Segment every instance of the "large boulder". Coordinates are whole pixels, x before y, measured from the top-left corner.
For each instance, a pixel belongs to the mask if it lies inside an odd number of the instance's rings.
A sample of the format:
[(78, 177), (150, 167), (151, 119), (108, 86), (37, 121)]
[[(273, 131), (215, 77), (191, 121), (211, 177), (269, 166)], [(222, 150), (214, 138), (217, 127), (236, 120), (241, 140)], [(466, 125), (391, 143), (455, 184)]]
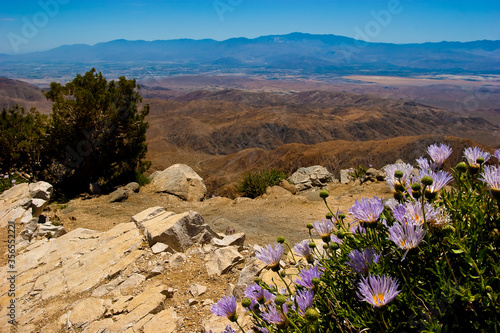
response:
[(179, 197), (184, 200), (191, 201), (200, 201), (205, 197), (207, 190), (203, 180), (191, 167), (183, 164), (175, 164), (166, 169), (155, 176), (152, 182), (152, 185), (157, 192), (165, 192)]
[(296, 186), (297, 190), (301, 191), (307, 189), (314, 187), (319, 187), (324, 186), (328, 183), (333, 181), (334, 179), (333, 175), (324, 167), (317, 165), (316, 166), (306, 167), (300, 168), (288, 178), (288, 181)]
[(193, 245), (210, 243), (213, 238), (222, 238), (208, 226), (201, 215), (192, 211), (179, 214), (168, 212), (164, 209), (160, 207), (152, 207), (134, 216), (132, 219), (144, 234), (151, 248), (157, 243), (162, 243), (179, 252), (183, 252)]

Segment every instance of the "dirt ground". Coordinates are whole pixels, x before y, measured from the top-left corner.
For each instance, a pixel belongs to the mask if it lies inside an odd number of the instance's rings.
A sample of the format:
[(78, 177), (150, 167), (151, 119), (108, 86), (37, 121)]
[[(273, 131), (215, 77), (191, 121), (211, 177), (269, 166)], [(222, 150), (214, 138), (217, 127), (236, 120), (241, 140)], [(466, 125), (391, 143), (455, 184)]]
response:
[[(220, 197), (215, 197), (199, 202), (186, 202), (174, 196), (163, 193), (155, 193), (151, 187), (147, 185), (137, 193), (130, 196), (126, 201), (110, 203), (107, 195), (79, 198), (62, 205), (53, 203), (50, 207), (51, 211), (47, 214), (52, 220), (61, 222), (68, 232), (77, 228), (85, 228), (102, 231), (108, 230), (120, 223), (129, 222), (132, 216), (150, 207), (161, 206), (172, 212), (179, 213), (192, 210), (202, 215), (206, 223), (217, 232), (224, 233), (229, 226), (246, 234), (246, 243), (261, 245), (274, 242), (278, 236), (284, 236), (290, 244), (297, 242), (307, 237), (307, 224), (324, 218), (327, 210), (323, 202), (319, 197), (319, 190), (310, 190), (294, 195), (279, 187), (268, 189), (268, 193), (256, 199), (243, 198), (231, 199)], [(378, 196), (385, 198), (391, 197), (391, 193), (384, 181), (359, 185), (355, 183), (347, 184), (330, 184), (327, 188), (330, 194), (327, 201), (333, 211), (340, 210), (347, 214), (349, 209), (357, 198)]]

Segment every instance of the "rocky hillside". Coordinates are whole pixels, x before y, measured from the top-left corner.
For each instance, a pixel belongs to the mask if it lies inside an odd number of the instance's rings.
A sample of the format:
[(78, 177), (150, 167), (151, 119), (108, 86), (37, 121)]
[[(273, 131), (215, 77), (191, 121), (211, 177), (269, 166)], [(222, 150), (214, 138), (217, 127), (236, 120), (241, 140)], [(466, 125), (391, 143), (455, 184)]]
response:
[(150, 126), (148, 138), (155, 148), (163, 144), (210, 154), (232, 154), (248, 148), (275, 149), (282, 145), (291, 143), (312, 144), (335, 140), (359, 141), (382, 140), (402, 136), (410, 136), (430, 134), (451, 135), (462, 137), (468, 137), (472, 134), (496, 131), (498, 127), (481, 118), (467, 117), (416, 103), (412, 101), (380, 98), (375, 96), (336, 92), (312, 91), (286, 95), (228, 90), (218, 92), (198, 91), (168, 101), (156, 99), (148, 100), (152, 108), (149, 118)]
[(17, 104), (18, 105), (23, 107), (28, 110), (33, 107), (37, 108), (38, 111), (48, 114), (51, 110), (51, 104), (46, 99), (39, 88), (30, 84), (21, 81), (8, 79), (0, 76), (0, 110), (4, 108), (9, 108)]

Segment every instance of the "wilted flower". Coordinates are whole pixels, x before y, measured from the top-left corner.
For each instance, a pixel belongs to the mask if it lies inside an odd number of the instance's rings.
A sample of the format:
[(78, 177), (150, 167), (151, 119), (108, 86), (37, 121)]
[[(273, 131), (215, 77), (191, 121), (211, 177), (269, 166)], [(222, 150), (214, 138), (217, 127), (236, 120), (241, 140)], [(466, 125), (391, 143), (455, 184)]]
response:
[(408, 250), (414, 248), (418, 246), (425, 236), (425, 231), (422, 225), (417, 225), (409, 223), (403, 224), (397, 222), (392, 225), (388, 230), (389, 234), (389, 240), (393, 241), (400, 249)]
[(310, 290), (298, 290), (295, 295), (295, 299), (299, 308), (298, 311), (301, 316), (304, 316), (307, 309), (312, 306), (314, 296), (314, 292)]
[(435, 144), (428, 147), (427, 151), (429, 155), (432, 159), (437, 169), (441, 168), (445, 160), (451, 155), (452, 151), (452, 150), (449, 145), (443, 144)]
[(237, 306), (236, 300), (235, 296), (227, 297), (229, 296), (224, 296), (224, 297), (211, 307), (211, 312), (217, 316), (226, 317), (231, 321), (235, 321), (237, 318), (236, 312)]
[(274, 246), (270, 245), (266, 245), (266, 247), (261, 249), (257, 250), (256, 255), (257, 259), (261, 260), (265, 264), (273, 271), (278, 271), (280, 267), (280, 261), (283, 254), (284, 249), (282, 245), (274, 242)]
[(330, 236), (334, 226), (332, 222), (331, 221), (327, 219), (322, 219), (324, 220), (314, 222), (313, 224), (314, 228), (316, 231), (320, 236), (324, 242), (329, 242), (330, 240)]
[(372, 248), (366, 248), (362, 250), (354, 250), (349, 253), (347, 257), (351, 260), (347, 263), (354, 272), (361, 274), (367, 274), (369, 269), (372, 264), (376, 264), (380, 260), (381, 254), (376, 252), (376, 250)]
[(358, 292), (357, 294), (360, 299), (369, 303), (377, 307), (381, 307), (385, 305), (394, 299), (401, 291), (396, 290), (399, 286), (399, 285), (396, 279), (388, 276), (376, 276), (370, 275), (367, 277), (363, 277), (358, 285)]
[(300, 273), (298, 274), (300, 279), (295, 279), (295, 283), (306, 288), (310, 289), (314, 289), (315, 287), (313, 282), (311, 281), (315, 278), (320, 278), (321, 274), (317, 266), (312, 266), (314, 267), (306, 268), (302, 269)]
[(495, 198), (500, 198), (500, 167), (496, 166), (487, 166), (489, 165), (485, 166), (483, 171), (481, 174), (482, 178), (478, 178), (487, 184), (491, 191), (491, 192)]
[(310, 241), (308, 240), (303, 240), (295, 245), (293, 249), (298, 255), (303, 257), (306, 259), (308, 263), (313, 263), (314, 261), (313, 252), (309, 245)]
[[(388, 185), (392, 191), (396, 191), (397, 189), (401, 190), (401, 188), (410, 184), (413, 171), (413, 166), (409, 164), (405, 163), (399, 163), (395, 164), (387, 165), (385, 168), (386, 175), (385, 179)], [(400, 171), (404, 174), (400, 179), (395, 176), (396, 171)]]
[(430, 226), (436, 229), (440, 229), (444, 227), (450, 223), (451, 219), (447, 211), (443, 208), (442, 207), (439, 211), (438, 215), (434, 218), (427, 218), (427, 221)]
[(349, 211), (353, 216), (355, 220), (360, 223), (371, 224), (377, 222), (380, 216), (384, 209), (384, 205), (383, 200), (375, 196), (372, 201), (372, 199), (363, 198), (360, 203), (357, 199), (354, 204)]
[(479, 169), (480, 165), (481, 164), (477, 161), (482, 159), (482, 164), (488, 161), (491, 155), (487, 152), (485, 152), (477, 146), (472, 148), (470, 147), (465, 149), (464, 152), (464, 157), (466, 158), (467, 162), (471, 168), (478, 169)]

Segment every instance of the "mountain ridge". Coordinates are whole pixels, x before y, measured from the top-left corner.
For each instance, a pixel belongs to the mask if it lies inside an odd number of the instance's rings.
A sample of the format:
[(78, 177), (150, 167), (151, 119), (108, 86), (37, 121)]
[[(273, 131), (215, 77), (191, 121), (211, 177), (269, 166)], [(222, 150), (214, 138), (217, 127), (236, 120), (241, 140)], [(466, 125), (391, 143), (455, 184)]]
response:
[(238, 68), (242, 67), (254, 69), (269, 68), (309, 71), (307, 72), (324, 71), (328, 72), (342, 70), (344, 65), (351, 70), (422, 71), (484, 72), (493, 73), (500, 72), (500, 41), (487, 40), (466, 42), (434, 42), (403, 44), (387, 43), (374, 43), (331, 34), (310, 34), (297, 32), (284, 35), (269, 35), (250, 39), (244, 37), (232, 38), (221, 41), (210, 39), (178, 39), (149, 41), (141, 40), (132, 41), (121, 39), (89, 45), (82, 44), (64, 45), (50, 50), (14, 55), (0, 55), (0, 61), (6, 63), (47, 62), (51, 63), (58, 62), (64, 63), (77, 62), (165, 62), (180, 65), (202, 66), (207, 64)]

